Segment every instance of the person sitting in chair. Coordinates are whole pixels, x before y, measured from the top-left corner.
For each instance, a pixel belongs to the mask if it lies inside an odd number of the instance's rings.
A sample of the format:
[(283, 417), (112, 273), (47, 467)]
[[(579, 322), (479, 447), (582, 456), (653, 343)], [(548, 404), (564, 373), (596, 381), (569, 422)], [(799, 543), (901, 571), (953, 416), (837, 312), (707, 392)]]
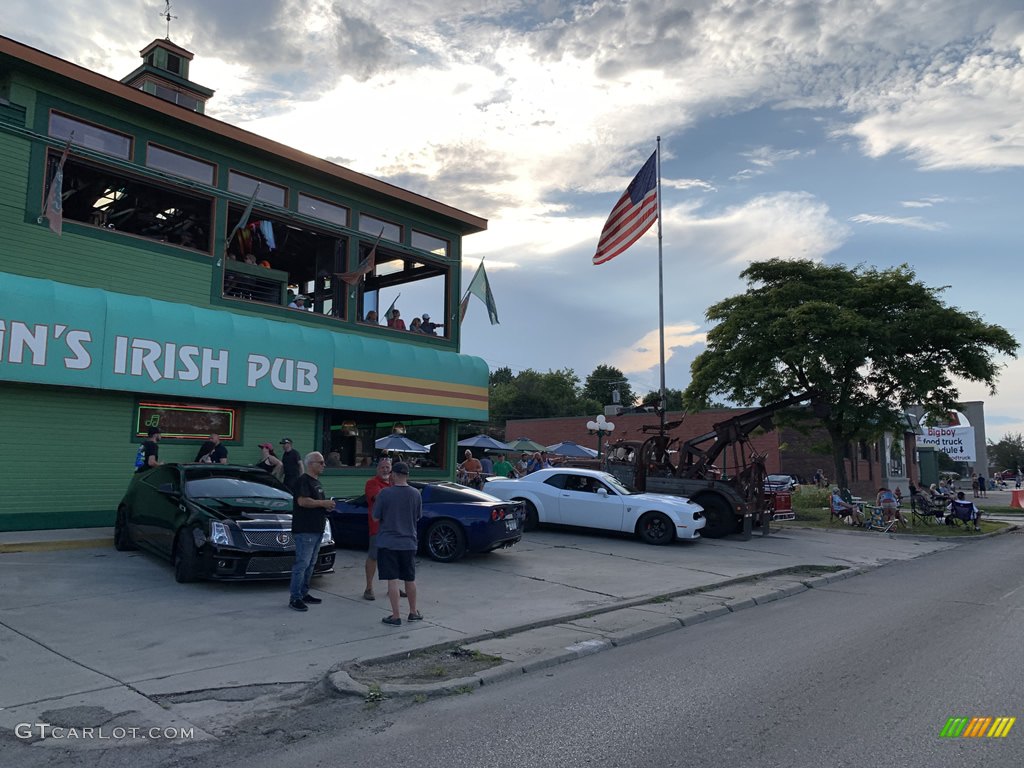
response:
[(864, 519), (859, 507), (856, 505), (844, 500), (838, 487), (833, 487), (830, 502), (830, 507), (831, 515), (841, 518), (850, 517), (853, 525), (863, 525)]

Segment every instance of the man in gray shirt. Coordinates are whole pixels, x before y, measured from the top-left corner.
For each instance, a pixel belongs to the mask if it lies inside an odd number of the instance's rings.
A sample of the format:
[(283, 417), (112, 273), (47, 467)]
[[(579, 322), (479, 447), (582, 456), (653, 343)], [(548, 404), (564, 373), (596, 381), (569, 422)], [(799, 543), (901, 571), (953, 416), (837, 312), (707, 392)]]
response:
[(375, 501), (372, 516), (381, 524), (376, 538), (378, 579), (387, 582), (387, 590), (392, 612), (390, 616), (383, 618), (382, 623), (397, 626), (401, 625), (398, 580), (404, 580), (409, 606), (408, 621), (422, 621), (423, 617), (417, 610), (417, 590), (415, 580), (415, 556), (418, 544), (417, 535), (417, 525), (422, 513), (422, 499), (419, 491), (408, 484), (409, 468), (407, 463), (400, 461), (394, 463), (391, 469), (391, 486), (381, 490)]

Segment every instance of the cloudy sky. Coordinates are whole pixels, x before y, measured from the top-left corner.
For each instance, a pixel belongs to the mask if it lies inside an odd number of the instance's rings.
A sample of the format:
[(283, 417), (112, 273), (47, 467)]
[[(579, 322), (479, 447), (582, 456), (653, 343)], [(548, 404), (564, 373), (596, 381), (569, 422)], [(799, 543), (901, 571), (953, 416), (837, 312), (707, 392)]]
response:
[[(196, 53), (191, 78), (217, 91), (207, 110), (215, 117), (485, 217), (490, 229), (465, 239), (465, 281), (485, 257), (502, 324), (490, 327), (481, 303), (470, 306), (462, 350), (513, 370), (573, 367), (583, 379), (599, 362), (623, 368), (639, 393), (658, 388), (657, 241), (655, 229), (623, 255), (597, 268), (590, 262), (609, 209), (662, 137), (663, 234), (668, 387), (686, 387), (690, 363), (703, 346), (706, 307), (745, 288), (737, 274), (754, 259), (798, 257), (885, 268), (907, 262), (952, 305), (979, 313), (1024, 340), (1024, 313), (1020, 311), (1024, 162), (1024, 0), (533, 0), (363, 0), (175, 0), (170, 38)], [(138, 66), (138, 50), (165, 31), (162, 2), (131, 0), (7, 0), (2, 34), (118, 79)], [(1024, 430), (1024, 361), (1007, 360), (996, 397), (967, 385), (964, 399), (984, 399), (989, 438)]]

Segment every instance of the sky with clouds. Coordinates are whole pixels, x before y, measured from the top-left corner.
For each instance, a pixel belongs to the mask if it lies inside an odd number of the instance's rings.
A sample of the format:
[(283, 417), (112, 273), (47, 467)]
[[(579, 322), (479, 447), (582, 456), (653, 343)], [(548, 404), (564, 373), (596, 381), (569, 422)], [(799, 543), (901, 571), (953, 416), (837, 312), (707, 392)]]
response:
[[(707, 306), (745, 289), (738, 275), (754, 259), (797, 257), (882, 268), (908, 263), (929, 286), (947, 286), (943, 300), (1024, 336), (1019, 304), (1024, 166), (1024, 6), (1023, 0), (518, 0), (367, 0), (361, 4), (323, 0), (178, 0), (172, 3), (171, 39), (195, 53), (191, 79), (216, 90), (209, 115), (488, 218), (489, 230), (464, 240), (464, 282), (484, 257), (502, 323), (490, 326), (481, 303), (471, 305), (463, 331), (463, 351), (515, 370), (571, 367), (583, 378), (600, 362), (623, 368), (640, 393), (658, 388), (657, 228), (621, 256), (597, 268), (590, 263), (600, 230), (613, 204), (661, 138), (667, 386), (683, 389), (705, 338)], [(7, 0), (3, 34), (117, 79), (136, 68), (144, 44), (165, 34), (162, 2), (130, 0)], [(1024, 360), (1006, 360), (995, 397), (976, 385), (962, 387), (964, 399), (984, 399), (989, 438), (1024, 430)]]

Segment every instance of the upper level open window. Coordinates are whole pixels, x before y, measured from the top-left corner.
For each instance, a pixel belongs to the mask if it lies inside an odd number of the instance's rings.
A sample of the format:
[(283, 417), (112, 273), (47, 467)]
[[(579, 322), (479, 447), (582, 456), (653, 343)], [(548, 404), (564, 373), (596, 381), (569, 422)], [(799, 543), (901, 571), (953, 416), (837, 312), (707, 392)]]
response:
[[(379, 245), (377, 249), (374, 269), (359, 285), (359, 317), (363, 323), (383, 325), (399, 330), (436, 336), (449, 336), (447, 309), (450, 304), (450, 269), (447, 264), (404, 254)], [(363, 243), (360, 249), (361, 259), (365, 259), (373, 243)], [(427, 331), (422, 330), (426, 323)]]
[(289, 306), (297, 295), (303, 296), (302, 307), (292, 307), (338, 318), (345, 318), (345, 302), (344, 285), (334, 274), (344, 271), (346, 244), (344, 237), (283, 220), (254, 210), (243, 227), (234, 231), (244, 212), (240, 205), (231, 205), (228, 218), (229, 233), (235, 232), (228, 246), (224, 275), (223, 295), (233, 298)]
[[(90, 163), (71, 155), (66, 161), (63, 174), (63, 215), (65, 219), (209, 253), (211, 249), (211, 226), (213, 202), (211, 198), (138, 178), (126, 173)], [(47, 178), (52, 180), (60, 154), (54, 150), (49, 155)]]

